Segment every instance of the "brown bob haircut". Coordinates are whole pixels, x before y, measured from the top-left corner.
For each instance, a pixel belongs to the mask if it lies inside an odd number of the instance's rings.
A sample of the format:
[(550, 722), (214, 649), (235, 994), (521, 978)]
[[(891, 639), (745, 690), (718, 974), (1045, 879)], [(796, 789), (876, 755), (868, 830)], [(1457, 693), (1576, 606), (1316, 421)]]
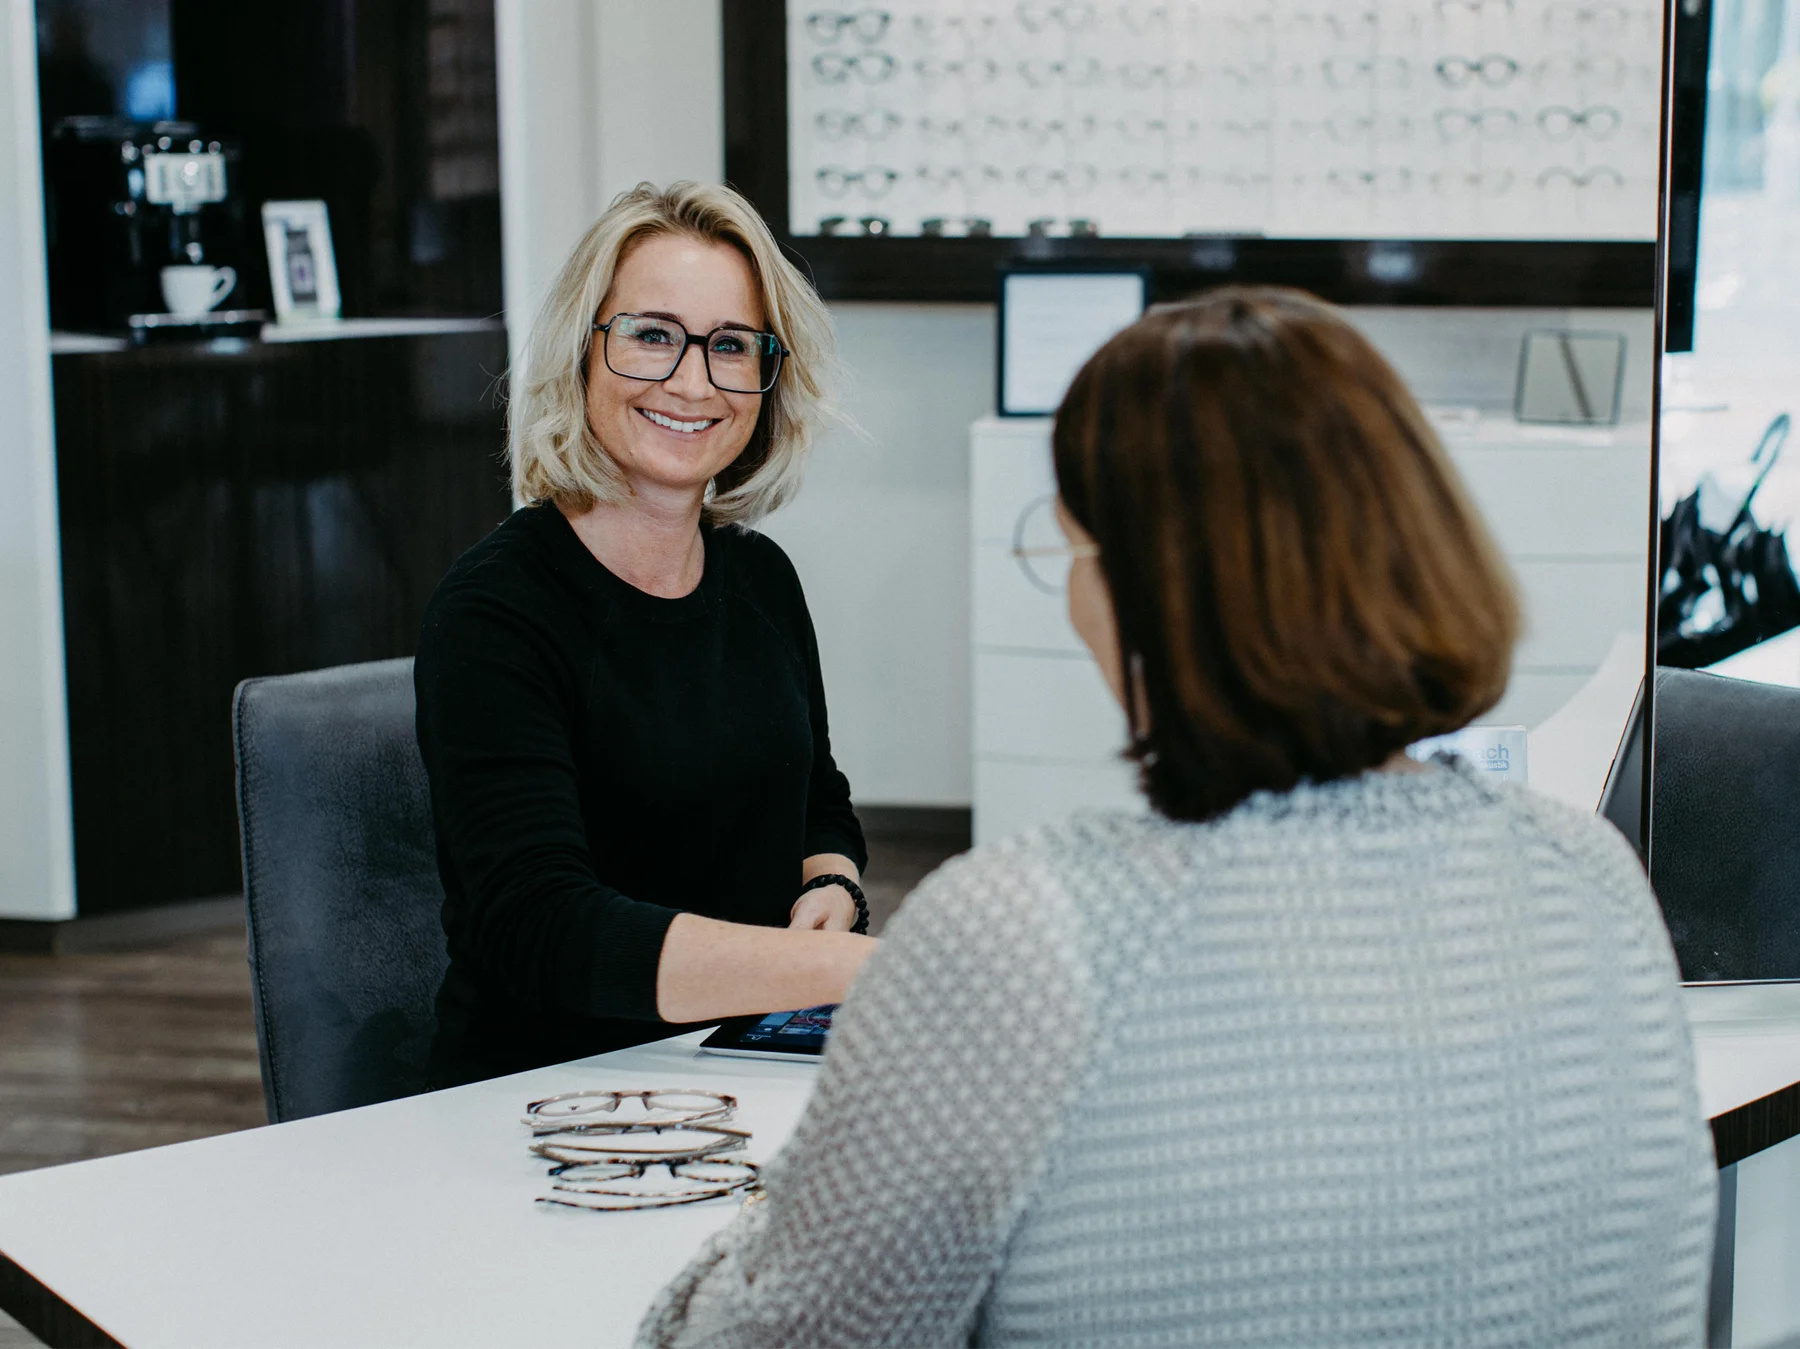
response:
[(1510, 575), (1429, 423), (1393, 369), (1335, 309), (1307, 294), (1288, 289), (1233, 287), (1153, 311), (1109, 341), (1079, 372), (1057, 413), (1053, 437), (1056, 477), (1064, 507), (1095, 538), (1116, 618), (1135, 757), (1150, 801), (1171, 819), (1201, 820), (1222, 814), (1254, 792), (1342, 778), (1376, 767), (1417, 739), (1458, 729), (1494, 705), (1504, 691), (1521, 620)]

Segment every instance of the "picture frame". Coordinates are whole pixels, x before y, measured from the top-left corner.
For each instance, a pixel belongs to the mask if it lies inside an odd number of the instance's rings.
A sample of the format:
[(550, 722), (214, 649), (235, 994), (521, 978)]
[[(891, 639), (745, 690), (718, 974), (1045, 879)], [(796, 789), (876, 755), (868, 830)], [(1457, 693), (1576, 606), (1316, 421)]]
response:
[(1620, 332), (1532, 329), (1522, 339), (1515, 395), (1515, 420), (1522, 424), (1593, 426), (1615, 426), (1620, 421), (1628, 342)]
[(323, 200), (266, 201), (261, 208), (273, 302), (278, 322), (338, 319), (341, 315), (341, 302), (327, 206)]
[(1052, 415), (1081, 365), (1116, 332), (1136, 321), (1151, 303), (1152, 277), (1149, 268), (1071, 264), (1004, 268), (999, 277), (996, 377), (996, 412), (1003, 418)]

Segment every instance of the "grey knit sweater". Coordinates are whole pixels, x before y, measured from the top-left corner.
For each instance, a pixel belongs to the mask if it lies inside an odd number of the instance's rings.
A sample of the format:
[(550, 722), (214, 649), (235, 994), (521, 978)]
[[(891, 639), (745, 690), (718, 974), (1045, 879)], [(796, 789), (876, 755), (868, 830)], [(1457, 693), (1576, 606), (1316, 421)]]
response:
[(1609, 826), (1462, 769), (1428, 768), (1257, 797), (1205, 826), (1119, 815), (1085, 816), (977, 851), (944, 866), (910, 897), (842, 1009), (819, 1084), (793, 1139), (768, 1168), (766, 1200), (745, 1210), (660, 1297), (639, 1332), (645, 1346), (764, 1346), (1004, 1344), (1306, 1346), (1698, 1346), (1702, 1337), (1716, 1184), (1670, 946), (1636, 860)]

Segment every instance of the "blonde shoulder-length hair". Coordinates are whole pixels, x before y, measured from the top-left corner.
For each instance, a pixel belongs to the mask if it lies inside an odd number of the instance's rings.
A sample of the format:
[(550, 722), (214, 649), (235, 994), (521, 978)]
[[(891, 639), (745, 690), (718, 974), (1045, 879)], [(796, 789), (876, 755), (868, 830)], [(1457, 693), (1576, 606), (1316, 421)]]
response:
[(786, 260), (755, 207), (730, 187), (679, 180), (661, 189), (647, 182), (619, 196), (581, 239), (562, 268), (537, 317), (526, 347), (522, 375), (510, 391), (508, 454), (516, 496), (526, 503), (554, 502), (576, 512), (630, 496), (632, 490), (618, 464), (595, 437), (588, 422), (586, 370), (596, 323), (622, 258), (638, 242), (661, 235), (680, 235), (734, 246), (750, 264), (770, 328), (788, 350), (775, 387), (767, 394), (755, 429), (738, 459), (715, 478), (703, 512), (710, 523), (750, 523), (777, 509), (797, 491), (809, 450), (829, 412), (827, 384), (835, 365), (835, 340), (829, 312), (809, 282)]

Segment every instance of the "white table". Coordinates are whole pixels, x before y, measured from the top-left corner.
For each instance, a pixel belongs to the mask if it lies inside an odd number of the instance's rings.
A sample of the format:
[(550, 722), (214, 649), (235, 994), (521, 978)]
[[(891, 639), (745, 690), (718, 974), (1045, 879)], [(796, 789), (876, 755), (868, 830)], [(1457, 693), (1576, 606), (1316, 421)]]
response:
[[(0, 1251), (75, 1313), (70, 1343), (81, 1343), (81, 1318), (132, 1349), (275, 1349), (279, 1346), (430, 1346), (434, 1349), (626, 1345), (654, 1294), (737, 1209), (731, 1202), (623, 1215), (581, 1212), (532, 1203), (547, 1188), (542, 1161), (528, 1154), (520, 1115), (530, 1099), (576, 1088), (702, 1086), (737, 1095), (740, 1122), (755, 1133), (749, 1156), (764, 1161), (790, 1135), (818, 1071), (815, 1066), (696, 1054), (699, 1034), (433, 1094), (287, 1124), (0, 1178)], [(8, 1312), (32, 1327), (9, 1289)]]
[[(0, 1178), (0, 1251), (14, 1266), (0, 1282), (0, 1302), (28, 1325), (48, 1307), (62, 1319), (67, 1343), (123, 1343), (134, 1349), (240, 1349), (244, 1346), (419, 1346), (577, 1345), (587, 1349), (626, 1344), (654, 1294), (734, 1211), (731, 1203), (619, 1215), (576, 1212), (531, 1203), (544, 1190), (543, 1165), (527, 1153), (519, 1115), (530, 1098), (580, 1087), (708, 1086), (739, 1096), (741, 1121), (755, 1133), (751, 1156), (765, 1161), (789, 1136), (811, 1089), (815, 1066), (698, 1055), (698, 1034), (495, 1081), (299, 1122)], [(1699, 1052), (1701, 1095), (1726, 1158), (1728, 1138), (1766, 1148), (1800, 1130), (1800, 985), (1698, 987), (1687, 992)]]

